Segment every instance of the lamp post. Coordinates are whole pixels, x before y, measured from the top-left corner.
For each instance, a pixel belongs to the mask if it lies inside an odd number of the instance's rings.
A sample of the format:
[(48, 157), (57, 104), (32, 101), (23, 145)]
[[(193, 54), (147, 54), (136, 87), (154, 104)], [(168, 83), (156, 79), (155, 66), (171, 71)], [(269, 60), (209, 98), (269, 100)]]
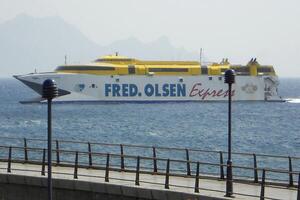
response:
[(231, 69), (225, 71), (225, 83), (229, 84), (228, 85), (228, 153), (227, 168), (226, 187), (226, 197), (232, 197), (233, 191), (232, 172), (232, 166), (231, 147), (231, 104), (232, 98), (231, 100), (232, 94), (232, 84), (235, 83), (235, 71)]
[(47, 99), (48, 107), (48, 154), (47, 152), (48, 158), (48, 200), (52, 200), (52, 160), (51, 156), (52, 148), (51, 143), (52, 145), (52, 122), (51, 109), (52, 99), (58, 96), (58, 89), (54, 80), (48, 79), (44, 81), (43, 86), (43, 90), (42, 97), (46, 99)]

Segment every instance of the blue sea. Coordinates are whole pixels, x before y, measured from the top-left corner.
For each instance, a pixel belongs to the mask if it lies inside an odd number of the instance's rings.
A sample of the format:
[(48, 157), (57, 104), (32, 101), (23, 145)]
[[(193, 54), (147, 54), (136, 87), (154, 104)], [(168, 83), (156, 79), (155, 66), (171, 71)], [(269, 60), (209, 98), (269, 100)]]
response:
[[(155, 103), (151, 104), (131, 103), (70, 103), (53, 105), (53, 138), (57, 139), (111, 143), (135, 144), (202, 149), (227, 151), (227, 102), (215, 103)], [(287, 102), (232, 102), (232, 144), (234, 152), (274, 154), (296, 156), (300, 157), (300, 79), (280, 79), (279, 93), (283, 98), (291, 100)], [(0, 79), (0, 131), (1, 137), (21, 137), (46, 139), (47, 129), (47, 109), (46, 104), (22, 104), (18, 102), (37, 96), (33, 91), (16, 80), (10, 79)], [(300, 169), (299, 162), (294, 168)]]

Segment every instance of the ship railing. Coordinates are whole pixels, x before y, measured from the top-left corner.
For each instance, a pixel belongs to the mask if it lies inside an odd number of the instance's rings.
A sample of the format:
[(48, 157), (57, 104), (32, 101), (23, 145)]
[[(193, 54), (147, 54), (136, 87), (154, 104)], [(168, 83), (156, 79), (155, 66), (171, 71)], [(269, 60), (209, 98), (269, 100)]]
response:
[[(165, 182), (160, 184), (165, 188), (176, 187), (191, 188), (183, 185), (171, 185), (169, 182), (170, 176), (195, 178), (195, 187), (192, 188), (196, 193), (200, 190), (208, 190), (218, 192), (224, 192), (224, 190), (220, 191), (207, 188), (198, 187), (200, 179), (226, 180), (226, 174), (223, 172), (227, 169), (223, 158), (226, 152), (222, 151), (218, 151), (165, 147), (157, 147), (140, 145), (124, 144), (114, 144), (76, 141), (54, 140), (55, 146), (53, 151), (54, 166), (70, 167), (74, 168), (74, 173), (65, 173), (71, 175), (76, 179), (81, 176), (92, 176), (78, 173), (78, 168), (84, 168), (105, 170), (105, 176), (100, 178), (104, 178), (106, 182), (115, 178), (109, 176), (109, 171), (121, 171), (135, 173), (135, 180), (123, 180), (126, 181), (135, 181), (136, 186), (142, 183), (152, 183), (144, 180), (140, 180), (140, 174), (153, 174), (165, 176)], [(234, 173), (233, 183), (252, 184), (261, 185), (261, 193), (258, 197), (268, 199), (264, 194), (265, 187), (281, 187), (298, 188), (299, 194), (299, 182), (300, 174), (299, 170), (293, 169), (293, 161), (300, 160), (300, 157), (262, 154), (234, 153), (243, 156), (251, 156), (254, 163), (250, 166), (233, 165), (233, 172), (240, 170), (249, 171), (253, 176), (237, 174)], [(47, 140), (20, 138), (10, 138), (6, 137), (4, 138), (15, 142), (4, 145), (0, 145), (0, 150), (1, 154), (0, 161), (7, 162), (7, 168), (1, 168), (9, 172), (23, 169), (13, 169), (11, 163), (25, 163), (42, 165), (41, 170), (35, 171), (45, 175), (46, 157), (46, 149), (41, 147), (33, 147), (38, 142), (42, 142), (44, 147)], [(287, 160), (288, 169), (278, 169), (270, 167), (258, 167), (258, 157), (281, 159)], [(219, 162), (204, 162), (200, 160), (193, 160), (190, 156), (190, 151), (216, 153), (219, 158)], [(183, 159), (179, 159), (159, 157), (157, 152), (162, 149), (184, 151), (186, 157)], [(132, 147), (146, 149), (151, 149), (153, 155), (149, 156), (126, 154), (125, 150)], [(101, 145), (107, 147), (117, 147), (120, 152), (98, 151), (92, 150), (93, 145)], [(274, 174), (280, 174), (288, 177), (286, 180), (274, 178)], [(83, 144), (87, 147), (86, 150), (77, 150), (78, 144)], [(219, 172), (206, 170), (212, 168), (216, 168)], [(250, 194), (234, 193), (239, 195), (254, 196)], [(73, 145), (63, 146), (64, 143)], [(54, 172), (58, 174), (61, 172)]]

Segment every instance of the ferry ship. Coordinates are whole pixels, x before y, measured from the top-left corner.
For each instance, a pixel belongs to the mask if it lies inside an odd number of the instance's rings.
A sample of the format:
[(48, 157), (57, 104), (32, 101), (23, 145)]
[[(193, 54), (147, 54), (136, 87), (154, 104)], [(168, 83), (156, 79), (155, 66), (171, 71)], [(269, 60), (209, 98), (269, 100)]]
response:
[(203, 65), (196, 61), (147, 61), (121, 56), (117, 54), (102, 57), (88, 64), (64, 65), (58, 66), (54, 72), (38, 73), (32, 73), (24, 75), (13, 76), (41, 95), (43, 82), (47, 79), (51, 79), (55, 80), (59, 89), (59, 96), (53, 101), (62, 101), (66, 102), (79, 101), (128, 102), (154, 102), (177, 101), (221, 101), (227, 100), (229, 94), (228, 89), (228, 85), (224, 83), (224, 72), (228, 69), (233, 69), (236, 73), (236, 81), (232, 87), (232, 99), (236, 101), (281, 101), (281, 97), (278, 94), (278, 78), (272, 65), (260, 65), (256, 59), (252, 59), (245, 65), (231, 65), (226, 58), (219, 63), (212, 63), (207, 65)]

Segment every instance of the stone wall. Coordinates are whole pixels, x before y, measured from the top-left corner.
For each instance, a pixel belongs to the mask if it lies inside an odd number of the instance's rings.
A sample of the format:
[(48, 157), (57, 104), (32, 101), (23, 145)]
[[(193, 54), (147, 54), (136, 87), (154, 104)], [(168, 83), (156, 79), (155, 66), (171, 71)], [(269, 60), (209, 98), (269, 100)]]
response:
[[(123, 186), (107, 183), (96, 183), (77, 180), (59, 179), (53, 179), (53, 200), (119, 200), (166, 200), (199, 200), (197, 199), (206, 200), (216, 200), (220, 198), (207, 197), (199, 195), (183, 193), (166, 190), (145, 189), (140, 187)], [(47, 177), (35, 177), (7, 174), (0, 174), (0, 200), (47, 200)]]

